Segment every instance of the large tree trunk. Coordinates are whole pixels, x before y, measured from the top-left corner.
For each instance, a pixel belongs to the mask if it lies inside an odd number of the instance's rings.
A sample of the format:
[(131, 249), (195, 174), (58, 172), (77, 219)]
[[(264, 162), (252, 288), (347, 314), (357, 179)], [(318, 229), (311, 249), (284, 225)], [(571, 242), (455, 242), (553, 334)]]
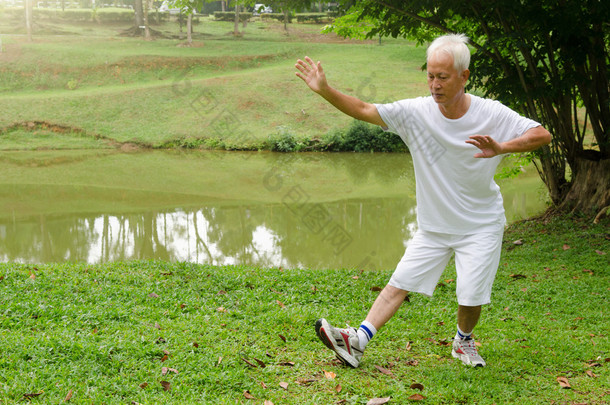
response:
[(33, 14), (33, 0), (25, 0), (25, 12), (26, 22), (27, 36), (29, 43), (33, 40), (32, 36)]
[(574, 171), (571, 181), (571, 186), (568, 192), (559, 208), (563, 211), (582, 212), (591, 215), (596, 215), (601, 210), (610, 206), (610, 159), (601, 159), (597, 160), (580, 157), (576, 159), (573, 169)]
[(233, 34), (234, 36), (238, 36), (240, 35), (239, 28), (239, 15), (240, 5), (239, 5), (236, 0), (235, 5), (235, 13), (234, 26), (234, 30)]
[(191, 10), (187, 17), (187, 42), (188, 46), (191, 46), (192, 44), (192, 23), (193, 11)]
[(151, 40), (151, 34), (149, 26), (148, 17), (149, 4), (149, 0), (143, 0), (143, 23), (145, 28), (144, 29), (144, 36), (146, 40)]
[(135, 25), (138, 30), (140, 27), (144, 25), (143, 12), (143, 0), (135, 0), (135, 5), (134, 9), (135, 13)]

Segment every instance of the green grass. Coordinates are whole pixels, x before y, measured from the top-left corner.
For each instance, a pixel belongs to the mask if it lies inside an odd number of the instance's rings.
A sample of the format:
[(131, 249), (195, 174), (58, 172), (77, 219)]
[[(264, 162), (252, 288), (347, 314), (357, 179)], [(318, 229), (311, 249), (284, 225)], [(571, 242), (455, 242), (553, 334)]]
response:
[[(35, 121), (71, 127), (91, 137), (101, 136), (120, 143), (129, 142), (147, 146), (188, 145), (233, 148), (264, 148), (264, 140), (281, 133), (289, 132), (306, 139), (312, 139), (349, 126), (351, 119), (338, 113), (318, 96), (314, 94), (294, 75), (295, 60), (306, 55), (323, 61), (330, 82), (344, 91), (370, 101), (382, 102), (426, 94), (425, 75), (419, 69), (424, 59), (424, 49), (403, 40), (385, 40), (381, 46), (374, 42), (347, 41), (318, 34), (321, 25), (290, 24), (288, 37), (283, 33), (281, 24), (254, 22), (249, 24), (243, 37), (235, 38), (229, 34), (233, 24), (203, 19), (195, 29), (195, 47), (183, 47), (184, 40), (163, 38), (152, 41), (118, 36), (123, 27), (111, 27), (94, 24), (78, 26), (56, 25), (55, 29), (72, 30), (63, 36), (35, 35), (33, 43), (28, 43), (23, 36), (3, 35), (4, 52), (0, 56), (0, 130), (15, 124)], [(177, 35), (177, 24), (167, 23), (157, 28), (167, 34)], [(3, 148), (14, 148), (13, 142)]]
[[(330, 352), (318, 341), (312, 328), (317, 317), (328, 317), (333, 323), (358, 325), (378, 293), (371, 288), (384, 286), (391, 271), (264, 269), (245, 267), (218, 267), (184, 263), (134, 262), (93, 265), (80, 264), (0, 265), (0, 294), (3, 303), (0, 318), (0, 402), (60, 403), (72, 392), (70, 403), (175, 403), (262, 404), (265, 399), (275, 404), (364, 404), (374, 397), (392, 397), (390, 404), (408, 404), (408, 397), (420, 392), (410, 387), (415, 382), (423, 385), (424, 404), (476, 404), (608, 403), (610, 376), (607, 301), (610, 282), (608, 221), (594, 227), (575, 218), (548, 222), (525, 222), (513, 225), (505, 235), (504, 252), (494, 290), (493, 303), (485, 308), (475, 333), (488, 368), (468, 369), (452, 358), (446, 342), (453, 336), (455, 323), (454, 266), (450, 265), (432, 299), (414, 295), (370, 344), (359, 370), (338, 366)], [(573, 388), (561, 388), (556, 378), (565, 376)], [(171, 383), (171, 391), (164, 391), (161, 381)], [(390, 370), (391, 375), (381, 373), (376, 366)], [(163, 367), (177, 370), (163, 375)], [(248, 400), (243, 393), (247, 391), (256, 399)]]

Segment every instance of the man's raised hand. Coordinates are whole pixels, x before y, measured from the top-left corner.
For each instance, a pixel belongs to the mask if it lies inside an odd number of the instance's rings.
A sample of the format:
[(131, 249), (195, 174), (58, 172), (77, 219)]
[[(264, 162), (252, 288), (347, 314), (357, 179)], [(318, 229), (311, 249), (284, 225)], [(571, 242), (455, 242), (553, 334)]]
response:
[(314, 63), (312, 59), (306, 56), (304, 61), (299, 59), (295, 65), (295, 67), (300, 71), (295, 74), (304, 81), (314, 92), (319, 93), (323, 88), (327, 86), (326, 78), (321, 65), (321, 62)]

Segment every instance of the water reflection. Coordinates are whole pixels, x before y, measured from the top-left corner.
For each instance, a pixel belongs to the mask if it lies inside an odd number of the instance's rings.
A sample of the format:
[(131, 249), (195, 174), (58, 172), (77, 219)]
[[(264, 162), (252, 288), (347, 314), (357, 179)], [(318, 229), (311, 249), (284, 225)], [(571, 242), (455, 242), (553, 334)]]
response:
[[(129, 155), (110, 153), (83, 159), (59, 158), (54, 155), (45, 160), (39, 155), (12, 157), (12, 161), (3, 160), (4, 184), (0, 193), (0, 260), (34, 263), (45, 262), (77, 262), (100, 263), (119, 260), (152, 259), (218, 264), (244, 264), (269, 267), (348, 268), (392, 268), (403, 253), (405, 245), (415, 231), (415, 206), (410, 158), (406, 155), (356, 154), (304, 154), (166, 153), (156, 152)], [(536, 173), (521, 178), (517, 186), (513, 180), (506, 188), (505, 199), (511, 220), (513, 215), (530, 215), (543, 209)], [(30, 184), (35, 178), (42, 184)]]
[[(0, 261), (53, 262), (62, 261), (97, 263), (134, 259), (153, 259), (218, 264), (250, 264), (259, 266), (292, 268), (297, 267), (327, 268), (358, 267), (368, 268), (391, 267), (404, 249), (404, 241), (410, 239), (414, 226), (415, 215), (413, 207), (403, 200), (389, 199), (376, 199), (364, 201), (343, 201), (326, 204), (324, 208), (332, 218), (327, 229), (313, 229), (287, 205), (267, 205), (211, 207), (118, 215), (107, 214), (84, 216), (64, 215), (42, 216), (16, 221), (0, 221)], [(332, 223), (347, 231), (347, 238), (341, 244), (329, 238)], [(303, 207), (305, 212), (316, 208), (315, 204)]]

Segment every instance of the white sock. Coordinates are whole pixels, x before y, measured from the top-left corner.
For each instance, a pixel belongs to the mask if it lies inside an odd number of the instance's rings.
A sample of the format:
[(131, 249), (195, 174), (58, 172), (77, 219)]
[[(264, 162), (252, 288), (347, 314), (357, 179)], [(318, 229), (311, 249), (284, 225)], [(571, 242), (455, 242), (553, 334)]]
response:
[(463, 340), (471, 337), (472, 333), (472, 330), (470, 333), (466, 333), (461, 330), (458, 325), (457, 327), (457, 332), (455, 338), (457, 340)]
[(364, 320), (357, 331), (358, 336), (359, 340), (360, 349), (363, 350), (366, 346), (370, 340), (375, 335), (377, 331), (375, 327), (369, 322)]

